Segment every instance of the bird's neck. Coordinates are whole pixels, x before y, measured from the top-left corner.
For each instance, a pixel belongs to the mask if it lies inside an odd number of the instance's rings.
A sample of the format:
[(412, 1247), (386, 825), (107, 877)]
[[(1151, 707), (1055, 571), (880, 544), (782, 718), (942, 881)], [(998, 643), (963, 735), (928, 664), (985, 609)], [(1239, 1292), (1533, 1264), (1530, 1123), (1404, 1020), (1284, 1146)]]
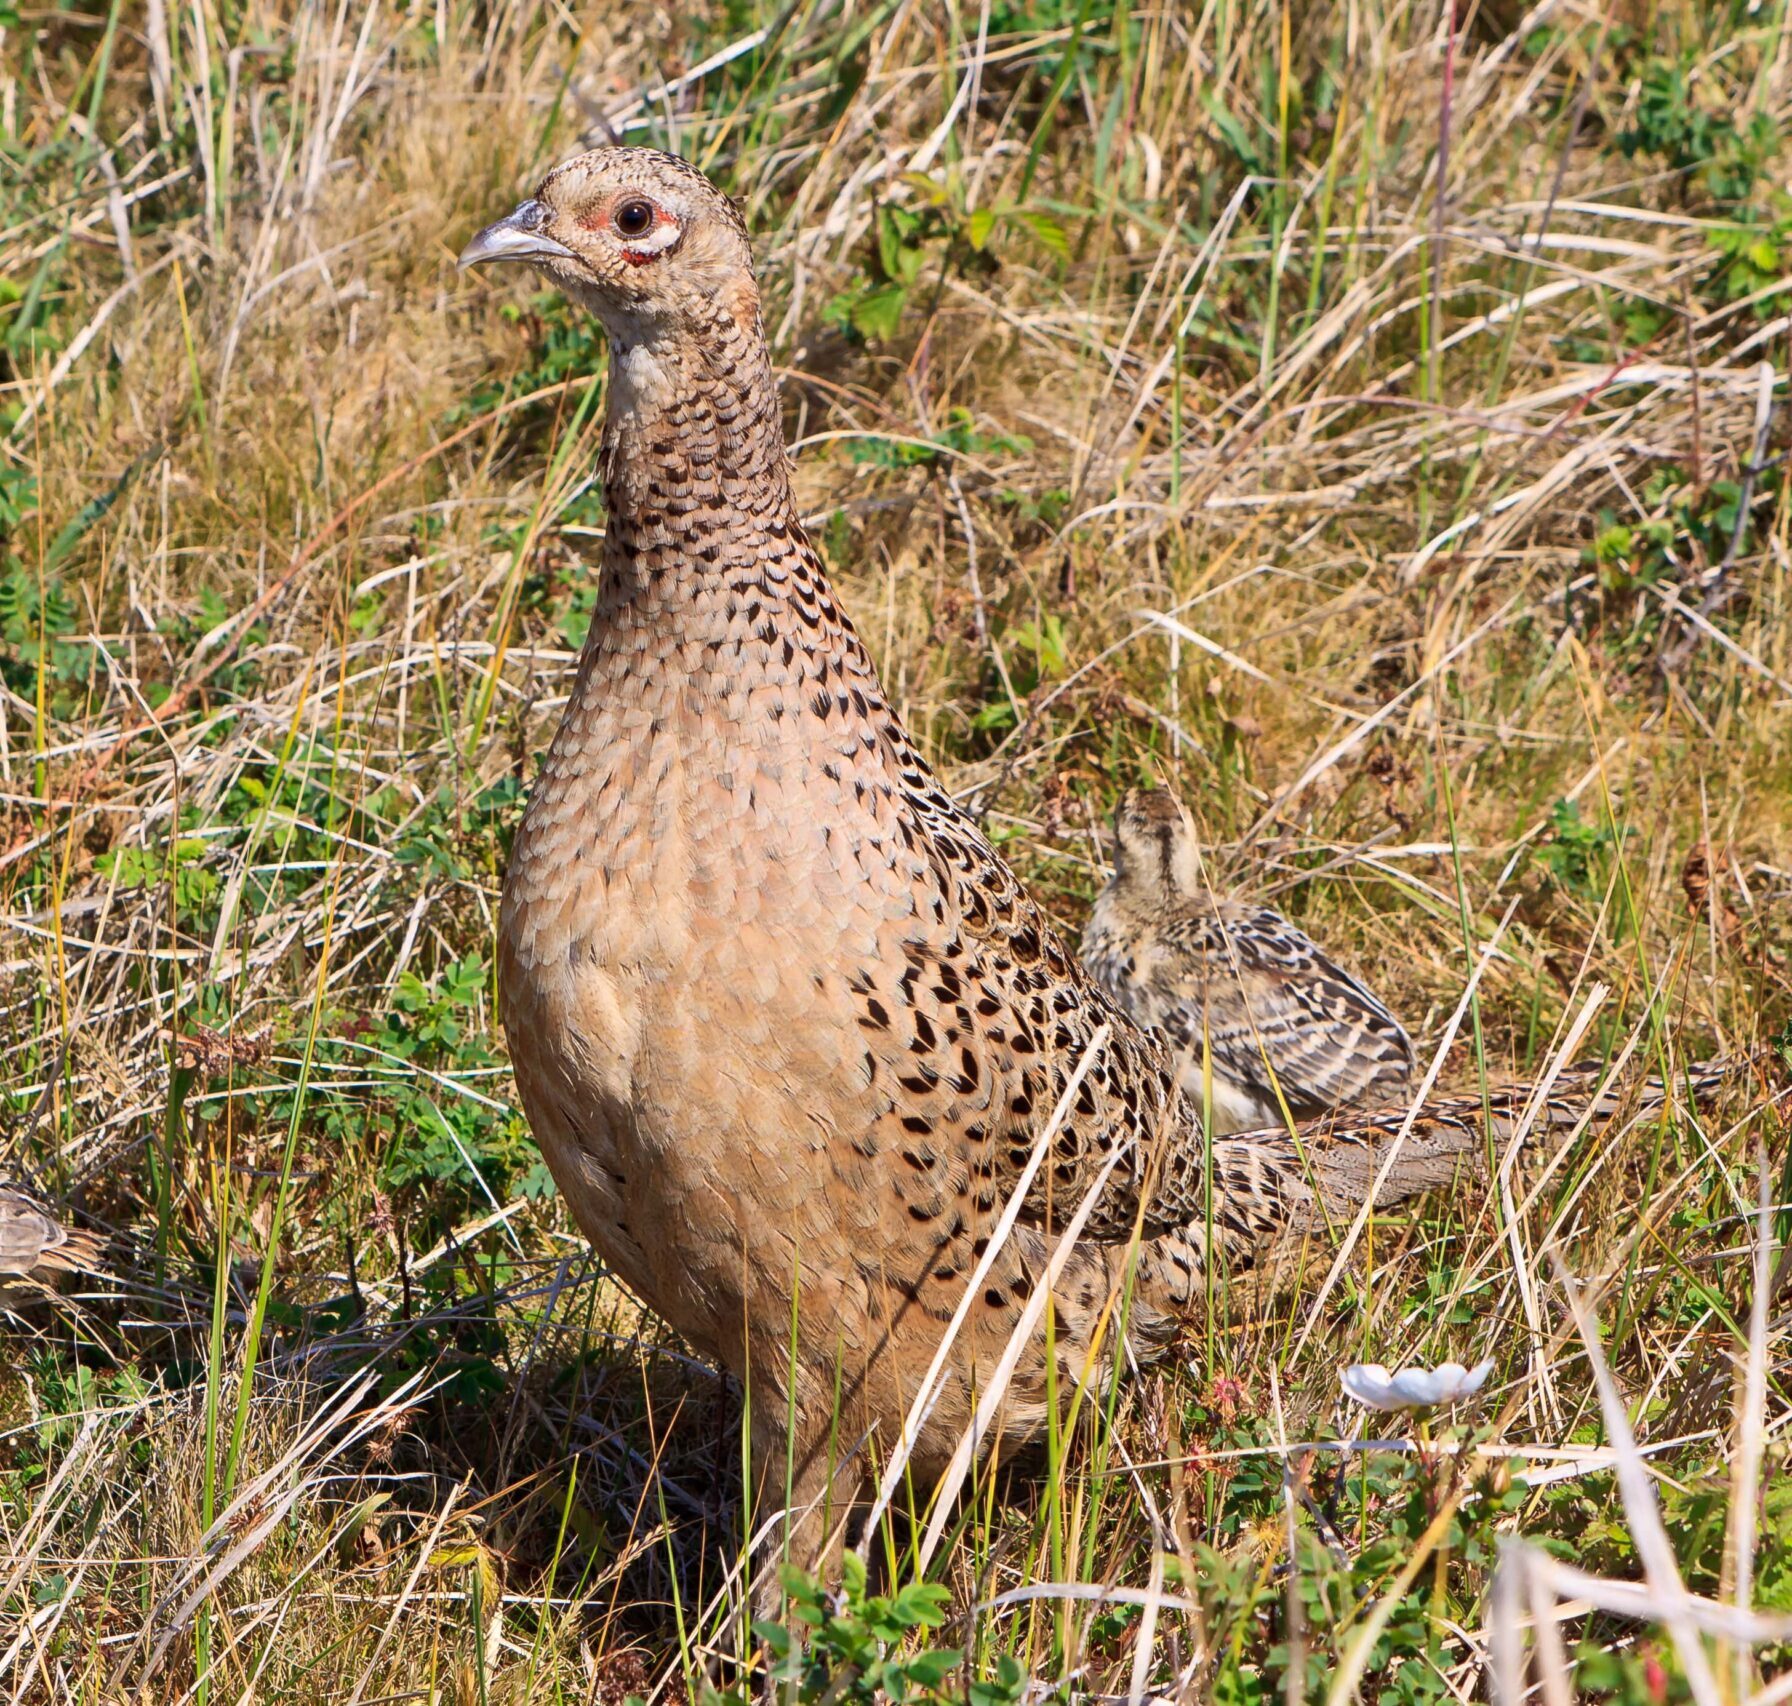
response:
[(675, 340), (613, 338), (604, 456), (607, 519), (598, 599), (568, 721), (629, 719), (647, 698), (669, 697), (663, 720), (713, 748), (739, 741), (794, 749), (809, 741), (831, 749), (852, 739), (844, 731), (844, 712), (882, 724), (888, 706), (866, 651), (839, 605), (796, 511), (772, 371), (756, 312), (719, 302), (705, 336)]
[[(577, 677), (516, 843), (506, 905), (540, 922), (544, 942), (576, 913), (586, 931), (579, 950), (594, 959), (683, 969), (687, 956), (666, 946), (691, 917), (720, 918), (776, 889), (781, 917), (800, 916), (824, 815), (842, 799), (888, 801), (898, 786), (885, 767), (922, 768), (886, 701), (867, 653), (838, 605), (794, 507), (769, 360), (758, 337), (734, 336), (731, 316), (702, 347), (616, 339), (605, 433), (606, 530), (598, 595)], [(740, 860), (740, 836), (757, 832), (800, 849), (801, 859)]]
[(701, 330), (670, 332), (651, 326), (612, 326), (610, 378), (603, 452), (603, 471), (608, 523), (604, 567), (606, 597), (678, 596), (680, 583), (704, 580), (757, 551), (766, 533), (796, 524), (775, 381), (754, 301), (745, 305), (716, 302)]
[(1186, 869), (1174, 858), (1166, 854), (1161, 857), (1127, 861), (1117, 869), (1117, 888), (1127, 904), (1148, 913), (1160, 913), (1179, 904), (1204, 897), (1205, 890), (1196, 871)]

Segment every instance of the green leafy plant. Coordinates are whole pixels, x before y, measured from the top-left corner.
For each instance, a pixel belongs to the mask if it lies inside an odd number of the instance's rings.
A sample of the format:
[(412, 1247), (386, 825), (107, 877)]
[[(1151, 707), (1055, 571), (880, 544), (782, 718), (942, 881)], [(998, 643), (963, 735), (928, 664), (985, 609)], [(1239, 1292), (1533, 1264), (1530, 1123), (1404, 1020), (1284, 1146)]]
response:
[(1776, 161), (1782, 139), (1775, 117), (1764, 108), (1738, 120), (1729, 97), (1713, 75), (1699, 70), (1703, 49), (1698, 54), (1650, 55), (1632, 63), (1638, 89), (1634, 123), (1616, 137), (1626, 156), (1655, 158), (1682, 177), (1694, 198), (1727, 213), (1732, 221), (1707, 228), (1712, 260), (1700, 292), (1709, 300), (1724, 304), (1758, 296), (1754, 309), (1759, 317), (1782, 311), (1789, 290), (1779, 287), (1792, 267), (1792, 205), (1777, 183)]
[(1722, 93), (1695, 80), (1692, 56), (1672, 59), (1655, 56), (1642, 64), (1635, 125), (1620, 133), (1618, 143), (1627, 156), (1642, 154), (1657, 157), (1675, 171), (1686, 173), (1709, 199), (1722, 204), (1747, 200), (1779, 140), (1774, 123), (1761, 111), (1741, 125), (1718, 104)]
[(1775, 197), (1776, 211), (1771, 215), (1758, 215), (1745, 222), (1712, 230), (1709, 239), (1715, 258), (1707, 283), (1708, 292), (1729, 303), (1754, 298), (1754, 313), (1758, 319), (1783, 311), (1792, 294), (1792, 287), (1785, 282), (1792, 269), (1792, 207), (1784, 197)]
[[(514, 775), (504, 775), (468, 799), (445, 786), (437, 791), (396, 840), (395, 854), (400, 862), (446, 879), (461, 881), (500, 872), (524, 804), (524, 784)], [(393, 802), (378, 794), (369, 803), (370, 814), (383, 815)]]
[(379, 1179), (392, 1192), (430, 1184), (434, 1206), (454, 1212), (515, 1189), (526, 1195), (544, 1196), (553, 1186), (520, 1114), (478, 1098), (456, 1095), (438, 1080), (456, 1075), (493, 1074), (500, 1067), (483, 1014), (490, 974), (483, 957), (476, 953), (449, 965), (430, 982), (407, 971), (397, 981), (389, 1011), (377, 1022), (352, 1026), (356, 1039), (386, 1058), (429, 1068), (437, 1076), (402, 1075), (355, 1110), (343, 1109), (339, 1117), (375, 1137), (380, 1143)]
[(68, 643), (65, 637), (75, 631), (77, 620), (74, 602), (59, 579), (51, 575), (42, 581), (13, 557), (0, 564), (0, 679), (23, 699), (35, 701), (40, 673), (47, 668), (47, 701), (52, 716), (71, 716), (79, 707), (82, 692), (97, 661), (88, 647)]
[[(580, 379), (594, 377), (604, 372), (604, 337), (598, 322), (555, 290), (532, 293), (525, 304), (505, 303), (498, 312), (505, 321), (520, 328), (528, 340), (523, 364), (503, 381), (492, 380), (476, 385), (445, 414), (445, 424), (453, 426), (489, 413), (509, 397), (518, 397)], [(510, 431), (544, 430), (561, 410), (558, 400), (550, 395), (523, 412), (527, 419), (511, 422)]]
[[(1300, 1598), (1306, 1638), (1300, 1645), (1273, 1637), (1264, 1645), (1256, 1628), (1263, 1613), (1279, 1614), (1287, 1589), (1266, 1583), (1250, 1544), (1196, 1544), (1192, 1580), (1177, 1562), (1165, 1574), (1200, 1599), (1222, 1655), (1211, 1698), (1255, 1706), (1291, 1697), (1322, 1698), (1363, 1611), (1386, 1595), (1455, 1485), (1459, 1457), (1415, 1452), (1370, 1451), (1314, 1465), (1308, 1473), (1314, 1524), (1297, 1528), (1289, 1577)], [(1499, 1528), (1528, 1495), (1503, 1475), (1469, 1491), (1436, 1541), (1435, 1566), (1401, 1594), (1376, 1637), (1366, 1669), (1380, 1681), (1379, 1699), (1413, 1703), (1449, 1700), (1444, 1623), (1476, 1603), (1496, 1558)], [(1283, 1488), (1279, 1465), (1266, 1453), (1251, 1480), (1236, 1477), (1227, 1487), (1226, 1505), (1245, 1518), (1239, 1537), (1270, 1521)], [(1261, 1442), (1264, 1430), (1248, 1427), (1238, 1431)]]
[(1582, 819), (1578, 802), (1566, 799), (1557, 800), (1550, 813), (1551, 837), (1538, 848), (1537, 859), (1557, 886), (1586, 900), (1596, 901), (1603, 890), (1609, 863), (1618, 848), (1619, 837), (1609, 825), (1588, 823)]
[(26, 516), (34, 514), (37, 507), (37, 492), (35, 475), (31, 468), (0, 458), (0, 535), (9, 535), (16, 531)]
[(988, 264), (992, 239), (1002, 227), (1019, 232), (1050, 257), (1067, 258), (1070, 239), (1055, 216), (1036, 207), (1005, 201), (969, 209), (962, 177), (952, 170), (937, 178), (910, 172), (902, 180), (916, 195), (911, 203), (884, 202), (877, 207), (859, 278), (835, 296), (823, 310), (823, 319), (870, 343), (893, 338), (930, 257), (942, 269)]
[[(208, 585), (199, 588), (193, 607), (168, 614), (158, 626), (175, 656), (191, 655), (200, 642), (228, 621), (238, 607), (216, 587)], [(210, 675), (206, 688), (212, 696), (228, 698), (241, 697), (253, 692), (261, 677), (257, 650), (269, 637), (265, 624), (253, 623), (235, 636), (236, 649), (233, 655)], [(158, 679), (145, 683), (145, 698), (153, 707), (164, 703), (171, 689), (170, 681)]]
[(218, 876), (203, 864), (210, 845), (205, 837), (180, 836), (160, 843), (121, 846), (96, 858), (94, 866), (101, 876), (115, 880), (121, 890), (137, 890), (172, 882), (175, 907), (185, 923), (215, 921), (215, 906), (221, 886)]
[(848, 459), (856, 463), (889, 468), (933, 465), (942, 461), (950, 453), (961, 455), (1021, 455), (1033, 448), (1029, 438), (979, 428), (971, 411), (959, 405), (948, 410), (946, 426), (925, 441), (894, 440), (876, 435), (850, 440), (847, 451)]
[(971, 1706), (1014, 1706), (1025, 1688), (1025, 1672), (1010, 1655), (997, 1656), (990, 1676), (969, 1681), (964, 1690), (947, 1691), (946, 1680), (965, 1663), (961, 1650), (929, 1646), (926, 1637), (943, 1623), (951, 1595), (946, 1586), (915, 1581), (886, 1596), (869, 1593), (866, 1565), (850, 1550), (842, 1560), (842, 1585), (838, 1594), (828, 1593), (804, 1572), (786, 1567), (781, 1576), (796, 1627), (757, 1621), (753, 1630), (770, 1655), (770, 1680), (801, 1706), (874, 1706), (885, 1700), (894, 1705), (968, 1700)]
[(1649, 513), (1639, 520), (1617, 521), (1608, 509), (1598, 512), (1594, 537), (1581, 553), (1582, 567), (1592, 570), (1605, 608), (1623, 611), (1630, 630), (1618, 640), (1619, 650), (1641, 651), (1651, 646), (1666, 612), (1658, 598), (1637, 599), (1633, 595), (1658, 586), (1683, 585), (1708, 573), (1735, 549), (1739, 556), (1752, 548), (1753, 519), (1741, 512), (1742, 490), (1737, 482), (1721, 479), (1696, 488), (1677, 467), (1655, 471), (1639, 494)]
[(982, 732), (1005, 730), (1015, 724), (1015, 710), (1007, 687), (1020, 697), (1032, 694), (1044, 681), (1061, 676), (1068, 670), (1068, 644), (1062, 619), (1056, 612), (1046, 612), (1037, 619), (1011, 625), (999, 643), (1008, 662), (1008, 682), (1002, 686), (1001, 695), (983, 706), (972, 719), (973, 727)]
[(1041, 531), (1054, 532), (1061, 526), (1072, 502), (1072, 494), (1066, 486), (1055, 486), (1035, 494), (1008, 488), (999, 493), (999, 501), (1011, 510), (1020, 520)]

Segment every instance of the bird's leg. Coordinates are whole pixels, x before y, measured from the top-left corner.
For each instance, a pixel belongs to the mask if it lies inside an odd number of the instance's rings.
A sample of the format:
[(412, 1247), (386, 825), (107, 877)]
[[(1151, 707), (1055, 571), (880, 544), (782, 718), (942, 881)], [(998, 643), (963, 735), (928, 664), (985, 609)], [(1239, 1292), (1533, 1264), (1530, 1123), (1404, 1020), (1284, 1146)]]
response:
[(797, 1439), (793, 1450), (790, 1438), (781, 1428), (756, 1428), (752, 1446), (754, 1490), (751, 1531), (757, 1538), (752, 1557), (751, 1604), (755, 1619), (782, 1622), (785, 1614), (785, 1596), (779, 1571), (787, 1563), (816, 1578), (825, 1587), (835, 1583), (848, 1528), (865, 1497), (864, 1472), (856, 1452), (826, 1432), (813, 1439)]

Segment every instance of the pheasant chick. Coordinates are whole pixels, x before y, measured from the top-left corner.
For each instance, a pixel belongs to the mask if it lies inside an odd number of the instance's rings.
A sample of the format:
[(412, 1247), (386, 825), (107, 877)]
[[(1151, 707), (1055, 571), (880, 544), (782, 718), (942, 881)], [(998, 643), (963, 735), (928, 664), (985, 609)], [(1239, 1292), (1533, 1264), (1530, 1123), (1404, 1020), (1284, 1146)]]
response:
[(1139, 788), (1125, 794), (1116, 813), (1115, 873), (1095, 903), (1082, 944), (1083, 965), (1133, 1021), (1166, 1034), (1182, 1052), (1184, 1090), (1199, 1104), (1206, 1093), (1203, 1053), (1211, 1063), (1213, 1126), (1218, 1135), (1277, 1125), (1339, 1107), (1396, 1098), (1409, 1081), (1415, 1059), (1409, 1037), (1385, 1005), (1288, 921), (1268, 907), (1215, 897), (1200, 868), (1196, 830), (1185, 806), (1168, 790)]

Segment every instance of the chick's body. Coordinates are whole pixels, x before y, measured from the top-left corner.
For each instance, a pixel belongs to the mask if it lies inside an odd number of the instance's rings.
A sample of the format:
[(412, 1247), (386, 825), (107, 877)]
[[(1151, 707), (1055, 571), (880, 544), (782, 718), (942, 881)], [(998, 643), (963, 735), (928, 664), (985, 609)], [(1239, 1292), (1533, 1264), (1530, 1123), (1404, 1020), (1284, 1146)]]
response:
[(18, 1185), (0, 1184), (0, 1284), (15, 1279), (42, 1283), (51, 1274), (95, 1269), (104, 1241), (95, 1233), (66, 1224), (64, 1219), (31, 1192)]
[(1394, 1100), (1410, 1081), (1414, 1055), (1408, 1035), (1384, 1004), (1289, 921), (1268, 907), (1214, 895), (1201, 869), (1193, 821), (1175, 796), (1162, 789), (1133, 789), (1116, 812), (1116, 868), (1092, 909), (1082, 946), (1083, 963), (1103, 990), (1137, 1023), (1166, 1034), (1182, 1058), (1184, 1090), (1211, 1111), (1214, 1131), (1223, 1134), (1274, 1126), (1344, 1106)]

